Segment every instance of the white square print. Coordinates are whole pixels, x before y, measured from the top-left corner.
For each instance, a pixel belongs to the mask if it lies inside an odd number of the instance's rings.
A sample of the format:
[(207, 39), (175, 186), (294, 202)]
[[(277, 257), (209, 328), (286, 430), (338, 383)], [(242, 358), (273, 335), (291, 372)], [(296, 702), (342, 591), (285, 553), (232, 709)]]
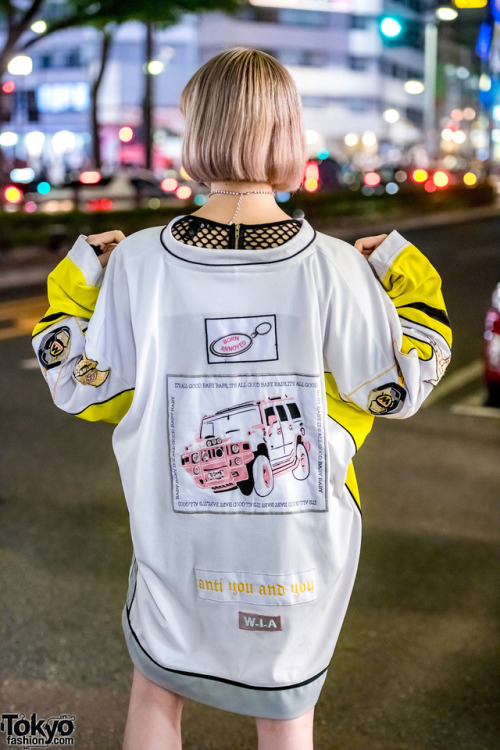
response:
[(271, 314), (258, 316), (227, 318), (214, 318), (205, 320), (206, 334), (207, 356), (208, 364), (217, 364), (231, 362), (261, 362), (278, 360), (278, 350), (276, 316)]

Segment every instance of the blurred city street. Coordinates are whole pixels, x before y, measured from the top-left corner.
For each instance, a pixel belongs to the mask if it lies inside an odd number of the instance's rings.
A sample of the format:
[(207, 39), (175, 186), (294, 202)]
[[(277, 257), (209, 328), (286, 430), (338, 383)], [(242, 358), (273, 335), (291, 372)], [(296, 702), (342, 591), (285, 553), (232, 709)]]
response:
[[(356, 461), (364, 514), (364, 538), (359, 573), (347, 618), (317, 710), (316, 748), (324, 750), (497, 750), (500, 725), (498, 681), (498, 527), (500, 411), (481, 407), (486, 397), (478, 366), (485, 312), (500, 269), (498, 217), (403, 230), (404, 234), (426, 252), (443, 277), (444, 291), (455, 334), (455, 357), (431, 404), (409, 421), (379, 421)], [(110, 442), (112, 430), (108, 425), (83, 423), (55, 409), (35, 363), (28, 336), (21, 334), (44, 309), (39, 288), (11, 294), (11, 318), (3, 316), (1, 332), (2, 425), (0, 535), (2, 561), (1, 666), (0, 703), (3, 712), (76, 717), (75, 747), (82, 749), (115, 750), (121, 746), (131, 668), (121, 632), (120, 619), (131, 552), (127, 515)], [(184, 732), (186, 750), (250, 750), (256, 744), (251, 720), (192, 704), (185, 709)]]

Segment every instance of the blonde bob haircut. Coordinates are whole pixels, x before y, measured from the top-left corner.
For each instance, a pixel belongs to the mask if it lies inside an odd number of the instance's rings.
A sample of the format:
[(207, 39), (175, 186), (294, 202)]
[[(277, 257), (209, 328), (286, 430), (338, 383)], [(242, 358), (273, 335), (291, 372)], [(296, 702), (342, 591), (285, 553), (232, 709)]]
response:
[(305, 160), (305, 141), (300, 97), (291, 75), (275, 58), (261, 51), (243, 48), (235, 48), (220, 53), (202, 66), (188, 82), (181, 95), (180, 107), (186, 121), (182, 158), (184, 167), (192, 179), (209, 185), (215, 181), (245, 181), (270, 184), (275, 190), (290, 191), (298, 189), (303, 179)]

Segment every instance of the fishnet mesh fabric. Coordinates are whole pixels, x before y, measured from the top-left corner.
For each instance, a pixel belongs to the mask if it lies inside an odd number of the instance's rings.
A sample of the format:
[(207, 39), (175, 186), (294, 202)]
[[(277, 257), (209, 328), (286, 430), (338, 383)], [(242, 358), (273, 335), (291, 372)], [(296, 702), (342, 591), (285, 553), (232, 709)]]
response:
[[(186, 216), (176, 222), (172, 228), (172, 235), (178, 241), (191, 246), (220, 249), (234, 248), (235, 225), (226, 225), (193, 216)], [(301, 228), (301, 222), (291, 219), (268, 224), (250, 225), (239, 224), (239, 230), (238, 249), (264, 249), (282, 245), (292, 238)]]

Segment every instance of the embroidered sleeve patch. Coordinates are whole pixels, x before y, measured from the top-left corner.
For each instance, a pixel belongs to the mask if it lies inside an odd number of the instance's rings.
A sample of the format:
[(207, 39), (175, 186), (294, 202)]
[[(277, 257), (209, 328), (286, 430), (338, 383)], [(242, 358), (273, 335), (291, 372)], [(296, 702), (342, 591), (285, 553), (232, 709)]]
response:
[(389, 383), (377, 388), (371, 390), (368, 397), (368, 411), (376, 416), (398, 413), (403, 407), (406, 396), (406, 392), (403, 387), (395, 383)]
[(76, 380), (84, 385), (90, 385), (96, 387), (100, 386), (105, 382), (109, 375), (110, 370), (101, 370), (97, 369), (98, 362), (82, 356), (74, 369), (73, 374)]
[(42, 366), (48, 370), (61, 365), (67, 360), (70, 352), (71, 332), (69, 328), (65, 326), (54, 330), (44, 338), (40, 347), (38, 354), (39, 360)]

